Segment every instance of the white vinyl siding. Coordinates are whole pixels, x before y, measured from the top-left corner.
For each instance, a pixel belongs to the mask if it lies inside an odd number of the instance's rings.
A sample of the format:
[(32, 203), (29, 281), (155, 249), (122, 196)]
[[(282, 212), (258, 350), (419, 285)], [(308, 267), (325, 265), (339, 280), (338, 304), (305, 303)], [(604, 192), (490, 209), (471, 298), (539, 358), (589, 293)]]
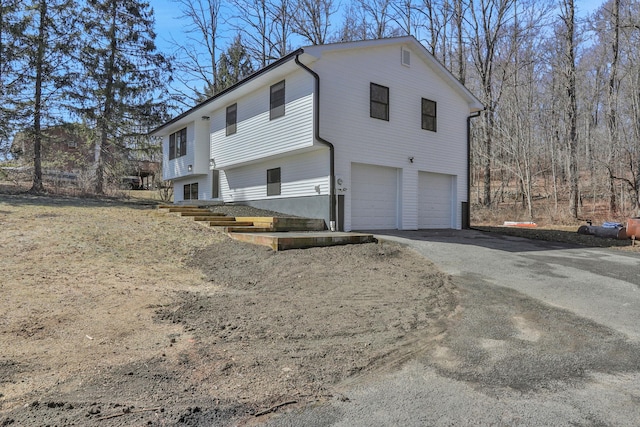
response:
[[(211, 198), (211, 182), (210, 178), (205, 175), (201, 175), (196, 178), (189, 177), (184, 179), (176, 179), (174, 182), (174, 193), (173, 197), (175, 202), (180, 202), (185, 201), (184, 194), (184, 186), (190, 184), (198, 183), (198, 200), (205, 200)], [(191, 200), (186, 200), (187, 204)]]
[[(205, 120), (190, 123), (186, 126), (187, 132), (187, 142), (186, 155), (169, 160), (169, 134), (186, 127), (184, 125), (170, 131), (163, 139), (163, 180), (174, 180), (183, 177), (207, 174), (209, 169), (208, 165), (209, 147), (209, 121)], [(191, 170), (188, 169), (191, 164)]]
[[(379, 47), (324, 52), (321, 59), (311, 65), (321, 77), (320, 116), (321, 135), (336, 145), (336, 175), (350, 176), (352, 162), (381, 165), (401, 170), (401, 200), (398, 225), (401, 229), (417, 229), (417, 225), (418, 170), (457, 176), (455, 193), (457, 202), (466, 201), (467, 166), (466, 123), (470, 110), (467, 101), (427, 65), (422, 56), (412, 49), (411, 67), (403, 66), (400, 60), (401, 45), (388, 45)], [(370, 119), (370, 82), (389, 87), (389, 121)], [(437, 132), (428, 132), (422, 129), (422, 98), (437, 102)], [(347, 182), (345, 194), (345, 229), (349, 229), (352, 198), (352, 183)], [(461, 219), (457, 208), (455, 228), (460, 228)]]
[(314, 82), (312, 76), (301, 70), (286, 76), (285, 106), (286, 114), (276, 120), (270, 120), (270, 85), (264, 86), (252, 93), (237, 100), (229, 100), (229, 102), (237, 102), (237, 128), (235, 134), (226, 137), (226, 108), (219, 108), (211, 114), (212, 126), (210, 158), (215, 159), (215, 168), (226, 168), (235, 167), (293, 151), (311, 148), (314, 144), (313, 129), (313, 98)]
[[(235, 202), (266, 199), (327, 195), (329, 191), (329, 163), (327, 150), (316, 150), (310, 152), (283, 157), (253, 164), (224, 170), (220, 173), (222, 199), (226, 202)], [(280, 195), (274, 196), (267, 196), (266, 170), (281, 168), (281, 188)]]

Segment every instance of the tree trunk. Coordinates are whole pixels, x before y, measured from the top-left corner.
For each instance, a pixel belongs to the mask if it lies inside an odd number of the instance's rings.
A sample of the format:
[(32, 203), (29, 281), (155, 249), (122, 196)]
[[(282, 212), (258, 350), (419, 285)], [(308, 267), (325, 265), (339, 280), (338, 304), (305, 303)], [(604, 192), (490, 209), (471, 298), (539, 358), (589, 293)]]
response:
[(37, 42), (36, 63), (36, 73), (34, 103), (34, 127), (33, 131), (34, 145), (34, 170), (32, 187), (29, 192), (38, 193), (45, 192), (42, 179), (41, 155), (42, 139), (41, 123), (42, 107), (42, 93), (45, 53), (46, 46), (47, 6), (46, 0), (40, 0), (39, 7), (39, 13), (40, 17)]
[(579, 175), (577, 155), (577, 107), (576, 84), (576, 56), (575, 33), (575, 9), (574, 0), (564, 0), (562, 18), (566, 26), (565, 43), (567, 62), (567, 85), (566, 89), (567, 99), (568, 136), (567, 140), (569, 160), (569, 203), (570, 213), (573, 218), (578, 218), (579, 210)]
[(113, 87), (115, 59), (117, 52), (117, 4), (115, 0), (111, 1), (111, 19), (110, 28), (108, 33), (110, 46), (109, 51), (109, 59), (106, 65), (106, 73), (105, 80), (106, 80), (103, 113), (99, 120), (99, 129), (100, 135), (98, 145), (96, 151), (97, 160), (95, 169), (96, 179), (95, 192), (98, 194), (104, 194), (105, 150), (107, 148), (109, 141), (112, 116), (112, 107), (115, 95)]

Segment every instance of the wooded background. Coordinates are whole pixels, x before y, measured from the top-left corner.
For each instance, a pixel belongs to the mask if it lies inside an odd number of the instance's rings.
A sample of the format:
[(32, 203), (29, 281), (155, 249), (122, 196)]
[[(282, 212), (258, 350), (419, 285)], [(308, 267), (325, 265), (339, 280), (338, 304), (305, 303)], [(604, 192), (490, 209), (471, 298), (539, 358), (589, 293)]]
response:
[[(640, 0), (608, 0), (590, 14), (580, 14), (580, 2), (573, 0), (349, 0), (175, 0), (176, 17), (183, 28), (181, 37), (174, 38), (170, 48), (157, 48), (153, 10), (147, 2), (136, 0), (2, 0), (0, 15), (0, 151), (7, 153), (15, 133), (30, 131), (36, 147), (44, 143), (42, 129), (61, 122), (81, 122), (94, 149), (95, 192), (102, 192), (103, 171), (109, 164), (109, 147), (134, 145), (150, 152), (158, 149), (144, 134), (167, 118), (220, 91), (302, 45), (413, 35), (485, 104), (486, 109), (472, 124), (472, 205), (490, 211), (508, 205), (526, 219), (547, 218), (614, 217), (638, 214), (640, 179)], [(34, 192), (44, 189), (37, 176), (38, 155), (34, 149)]]

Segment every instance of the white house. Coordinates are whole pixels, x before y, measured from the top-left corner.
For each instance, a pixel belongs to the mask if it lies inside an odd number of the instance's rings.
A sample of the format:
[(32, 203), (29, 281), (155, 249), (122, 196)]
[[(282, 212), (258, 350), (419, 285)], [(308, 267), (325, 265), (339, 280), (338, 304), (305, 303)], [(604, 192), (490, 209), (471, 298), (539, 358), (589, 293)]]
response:
[(414, 38), (405, 37), (304, 47), (293, 52), (155, 129), (150, 135), (163, 137), (163, 178), (174, 182), (175, 203), (198, 201), (244, 204), (294, 215), (325, 219), (327, 226), (345, 230), (448, 228), (461, 228), (468, 218), (469, 118), (478, 115), (484, 106)]

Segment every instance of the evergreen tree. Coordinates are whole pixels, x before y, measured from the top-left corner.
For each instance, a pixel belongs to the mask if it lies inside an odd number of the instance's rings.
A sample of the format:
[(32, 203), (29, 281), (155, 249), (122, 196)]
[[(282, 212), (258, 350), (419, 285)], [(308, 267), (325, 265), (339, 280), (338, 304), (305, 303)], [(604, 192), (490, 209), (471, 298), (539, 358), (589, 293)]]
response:
[(104, 192), (105, 168), (119, 162), (127, 141), (138, 135), (143, 135), (165, 118), (167, 107), (165, 100), (166, 83), (170, 80), (170, 66), (166, 57), (156, 51), (153, 11), (147, 2), (138, 0), (88, 0), (83, 16), (85, 35), (80, 59), (85, 74), (77, 96), (81, 106), (79, 113), (96, 129), (94, 166), (95, 172), (95, 191), (99, 194)]
[(244, 46), (240, 35), (238, 34), (235, 38), (233, 43), (229, 47), (226, 52), (221, 55), (216, 73), (216, 86), (218, 92), (223, 90), (233, 85), (253, 73), (253, 67), (249, 56)]
[(0, 155), (6, 155), (10, 147), (8, 142), (12, 136), (15, 123), (20, 116), (15, 100), (24, 82), (21, 78), (22, 74), (19, 70), (21, 56), (25, 54), (24, 42), (21, 38), (28, 22), (25, 14), (20, 14), (20, 7), (23, 3), (19, 0), (3, 0), (0, 6)]
[(33, 0), (25, 9), (24, 33), (17, 37), (18, 46), (25, 48), (15, 58), (21, 82), (25, 84), (21, 89), (21, 97), (16, 98), (15, 112), (29, 118), (32, 124), (30, 130), (34, 148), (34, 171), (31, 192), (43, 192), (44, 188), (42, 180), (41, 151), (43, 140), (42, 128), (60, 121), (62, 114), (62, 101), (67, 95), (72, 82), (71, 57), (74, 45), (72, 41), (77, 39), (75, 13), (77, 7), (73, 0)]

